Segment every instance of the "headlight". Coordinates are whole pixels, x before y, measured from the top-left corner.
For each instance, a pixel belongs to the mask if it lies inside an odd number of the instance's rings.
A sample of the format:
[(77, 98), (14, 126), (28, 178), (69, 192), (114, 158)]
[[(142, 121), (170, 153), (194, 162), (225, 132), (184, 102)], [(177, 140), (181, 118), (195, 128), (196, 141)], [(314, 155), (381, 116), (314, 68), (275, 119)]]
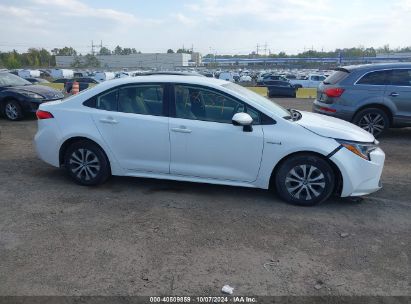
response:
[(378, 147), (378, 142), (376, 141), (373, 143), (364, 143), (354, 142), (342, 140), (335, 140), (339, 143), (344, 147), (358, 156), (362, 158), (367, 160), (371, 160), (370, 157), (370, 153)]
[(43, 99), (44, 97), (36, 93), (27, 91), (21, 91), (23, 92), (19, 92), (23, 95), (30, 98), (37, 99)]

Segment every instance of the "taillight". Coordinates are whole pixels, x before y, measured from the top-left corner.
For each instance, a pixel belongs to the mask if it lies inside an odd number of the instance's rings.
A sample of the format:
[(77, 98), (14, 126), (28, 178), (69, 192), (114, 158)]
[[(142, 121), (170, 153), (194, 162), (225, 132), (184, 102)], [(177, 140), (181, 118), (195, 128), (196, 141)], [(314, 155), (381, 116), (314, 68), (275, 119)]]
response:
[(54, 118), (54, 117), (50, 112), (39, 110), (37, 110), (36, 113), (36, 115), (39, 120), (46, 119)]
[(329, 97), (339, 97), (343, 94), (344, 90), (343, 88), (329, 88), (325, 90), (324, 89), (324, 93)]

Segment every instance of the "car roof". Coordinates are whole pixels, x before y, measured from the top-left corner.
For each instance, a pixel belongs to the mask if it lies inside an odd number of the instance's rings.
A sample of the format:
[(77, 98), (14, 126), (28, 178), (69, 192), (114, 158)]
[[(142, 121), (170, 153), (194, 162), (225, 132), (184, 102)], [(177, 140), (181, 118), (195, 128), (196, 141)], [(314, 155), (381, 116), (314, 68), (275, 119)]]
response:
[(200, 76), (174, 75), (148, 75), (146, 76), (128, 77), (109, 80), (99, 84), (100, 87), (105, 87), (110, 88), (115, 86), (131, 84), (145, 83), (149, 82), (153, 83), (157, 82), (168, 83), (183, 83), (200, 85), (211, 86), (220, 86), (229, 82), (218, 79)]
[(395, 63), (384, 63), (368, 64), (356, 65), (344, 66), (336, 69), (344, 69), (349, 71), (362, 70), (369, 70), (382, 69), (401, 68), (411, 68), (411, 63), (407, 62), (403, 62), (399, 63)]

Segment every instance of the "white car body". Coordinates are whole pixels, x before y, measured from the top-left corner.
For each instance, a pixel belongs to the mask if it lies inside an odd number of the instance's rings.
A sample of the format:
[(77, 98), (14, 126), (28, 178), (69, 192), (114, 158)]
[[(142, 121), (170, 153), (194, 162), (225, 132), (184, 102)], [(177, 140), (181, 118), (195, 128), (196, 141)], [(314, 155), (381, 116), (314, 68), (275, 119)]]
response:
[(234, 82), (234, 77), (233, 73), (229, 72), (221, 72), (219, 75), (219, 79), (222, 80), (233, 82)]
[(56, 79), (63, 78), (67, 78), (65, 79), (72, 78), (73, 78), (74, 74), (74, 71), (70, 69), (52, 69), (50, 72), (52, 78)]
[(322, 75), (314, 74), (310, 74), (309, 76), (308, 74), (308, 79), (291, 79), (289, 80), (291, 84), (292, 84), (295, 86), (300, 86), (304, 88), (317, 88), (324, 79), (325, 81), (326, 76)]
[(111, 72), (96, 72), (93, 78), (99, 81), (104, 81), (111, 80), (115, 78), (115, 73)]
[(18, 72), (18, 76), (24, 78), (36, 78), (40, 77), (40, 71), (38, 70), (19, 70)]
[[(112, 175), (142, 177), (220, 184), (268, 189), (273, 170), (280, 161), (295, 153), (302, 152), (311, 152), (328, 159), (337, 168), (342, 177), (342, 187), (339, 194), (343, 197), (368, 194), (381, 188), (380, 181), (385, 156), (383, 151), (378, 147), (370, 153), (370, 160), (363, 159), (339, 144), (334, 138), (350, 141), (371, 143), (375, 140), (373, 136), (355, 125), (335, 118), (307, 112), (303, 112), (300, 120), (293, 121), (279, 116), (271, 110), (271, 106), (259, 103), (244, 95), (227, 87), (228, 82), (206, 77), (163, 75), (118, 79), (102, 83), (68, 99), (41, 104), (40, 110), (50, 112), (54, 119), (39, 119), (38, 124), (38, 131), (35, 137), (35, 145), (39, 157), (48, 164), (59, 168), (62, 164), (60, 150), (68, 140), (75, 138), (86, 138), (100, 146), (108, 158)], [(234, 97), (274, 120), (275, 124), (252, 125), (252, 132), (244, 132), (242, 128), (233, 124), (173, 117), (144, 115), (103, 110), (88, 107), (82, 104), (94, 96), (117, 87), (132, 84), (148, 84), (148, 83), (181, 84), (202, 86)]]

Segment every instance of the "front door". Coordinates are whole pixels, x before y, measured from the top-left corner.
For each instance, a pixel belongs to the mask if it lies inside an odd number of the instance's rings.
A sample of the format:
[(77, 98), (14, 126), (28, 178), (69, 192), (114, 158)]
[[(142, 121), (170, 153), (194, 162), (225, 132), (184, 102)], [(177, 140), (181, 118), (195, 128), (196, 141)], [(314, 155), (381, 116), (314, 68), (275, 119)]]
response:
[[(171, 151), (170, 170), (171, 174), (195, 177), (246, 182), (251, 182), (257, 180), (263, 149), (263, 134), (262, 127), (259, 123), (259, 115), (257, 111), (247, 108), (245, 104), (216, 91), (200, 87), (185, 85), (175, 85), (175, 117), (170, 117), (170, 131)], [(242, 127), (233, 125), (231, 120), (235, 112), (248, 112), (255, 121), (252, 132), (244, 132)]]

